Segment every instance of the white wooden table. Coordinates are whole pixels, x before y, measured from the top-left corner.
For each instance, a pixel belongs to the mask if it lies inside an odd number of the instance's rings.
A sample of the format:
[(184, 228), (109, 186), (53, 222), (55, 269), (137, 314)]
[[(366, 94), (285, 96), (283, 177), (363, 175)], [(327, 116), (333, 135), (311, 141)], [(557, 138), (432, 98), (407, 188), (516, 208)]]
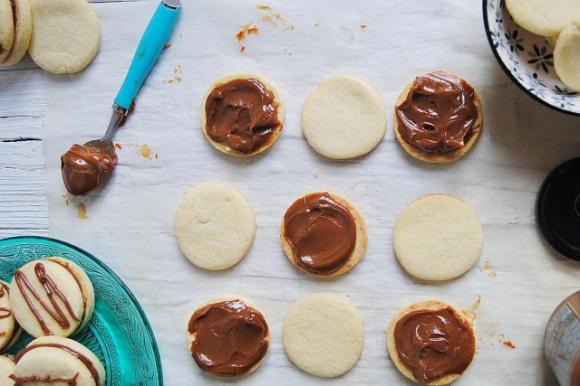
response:
[[(339, 22), (333, 26), (332, 15), (307, 3), (301, 11), (280, 0), (265, 2), (296, 23), (293, 33), (262, 23), (265, 33), (249, 40), (246, 55), (241, 57), (234, 35), (237, 27), (258, 18), (254, 0), (235, 2), (237, 11), (205, 18), (212, 9), (227, 8), (232, 0), (188, 0), (172, 46), (156, 68), (139, 100), (135, 116), (117, 137), (123, 146), (116, 178), (108, 185), (105, 198), (89, 204), (89, 222), (77, 219), (74, 206), (65, 207), (57, 172), (58, 152), (84, 135), (96, 135), (107, 120), (109, 102), (101, 91), (98, 101), (85, 94), (100, 71), (108, 76), (107, 98), (112, 96), (124, 73), (120, 66), (106, 65), (113, 53), (127, 63), (134, 49), (115, 41), (114, 26), (122, 22), (134, 46), (152, 8), (151, 2), (142, 2), (147, 12), (135, 12), (135, 8), (109, 3), (94, 5), (103, 23), (104, 41), (97, 63), (80, 77), (58, 83), (27, 60), (13, 68), (0, 68), (0, 238), (22, 235), (48, 235), (70, 241), (102, 258), (126, 281), (144, 307), (160, 345), (166, 385), (217, 384), (207, 377), (201, 377), (188, 358), (183, 341), (184, 320), (193, 307), (222, 287), (249, 296), (265, 309), (272, 327), (272, 350), (263, 368), (247, 381), (253, 385), (318, 385), (321, 381), (298, 372), (285, 358), (280, 338), (283, 316), (289, 304), (305, 293), (330, 290), (349, 294), (365, 317), (365, 348), (357, 368), (333, 384), (367, 385), (404, 383), (386, 357), (383, 332), (390, 317), (407, 302), (427, 297), (439, 297), (467, 308), (479, 294), (483, 300), (476, 326), (481, 347), (476, 363), (460, 384), (545, 386), (555, 384), (541, 357), (542, 329), (553, 307), (579, 287), (580, 266), (561, 257), (544, 244), (536, 230), (533, 206), (541, 179), (560, 162), (580, 155), (580, 119), (549, 110), (520, 91), (499, 69), (484, 37), (479, 0), (441, 0), (391, 1), (375, 10), (376, 0), (349, 2), (336, 11)], [(371, 81), (383, 96), (388, 112), (404, 84), (422, 71), (439, 66), (463, 74), (475, 83), (485, 103), (485, 130), (474, 152), (455, 166), (438, 168), (412, 162), (402, 153), (393, 139), (390, 112), (388, 133), (381, 145), (367, 158), (341, 164), (321, 160), (308, 147), (300, 133), (299, 116), (302, 100), (315, 83), (337, 71), (353, 73)], [(458, 280), (441, 286), (421, 286), (404, 276), (393, 257), (389, 238), (397, 213), (419, 195), (437, 191), (455, 194), (470, 201), (482, 219), (486, 241), (480, 265)], [(281, 253), (277, 239), (279, 218), (286, 205), (305, 190), (328, 188), (350, 198), (365, 213), (369, 230), (369, 251), (359, 266), (344, 279), (321, 284), (296, 273)], [(237, 163), (216, 154), (206, 143), (197, 126), (198, 102), (210, 79), (236, 71), (262, 71), (282, 89), (288, 108), (285, 132), (269, 154), (255, 162)], [(257, 216), (258, 235), (251, 254), (232, 271), (217, 276), (193, 269), (178, 252), (172, 233), (172, 212), (184, 188), (205, 178), (227, 180), (248, 196)], [(74, 95), (65, 107), (80, 122), (86, 103), (96, 103), (90, 113), (90, 134), (74, 128), (67, 138), (48, 138), (51, 120), (46, 90)], [(143, 160), (136, 152), (136, 142), (148, 143), (161, 155), (158, 161)], [(410, 18), (423, 10), (426, 18), (437, 15), (442, 23), (404, 24), (399, 15)], [(406, 35), (424, 29), (425, 39), (408, 52)], [(148, 188), (131, 190), (120, 176), (131, 173)], [(183, 83), (164, 85), (178, 63), (183, 69)], [(369, 46), (377, 56), (361, 62), (349, 56), (348, 49), (361, 55)], [(432, 43), (455, 54), (441, 60), (433, 57)], [(128, 230), (110, 210), (114, 206), (132, 221)], [(133, 194), (127, 205), (115, 201), (113, 194)], [(164, 106), (176, 115), (154, 115)], [(502, 340), (514, 340), (515, 350), (502, 346)], [(227, 19), (226, 28), (215, 22), (219, 16)], [(209, 170), (194, 169), (201, 162), (206, 162)], [(319, 0), (330, 10), (332, 0)], [(360, 23), (369, 23), (365, 32), (358, 28)], [(51, 193), (51, 222), (47, 196)], [(298, 158), (304, 164), (285, 164)], [(206, 39), (216, 39), (206, 50)], [(377, 289), (377, 278), (387, 283)], [(330, 43), (324, 43), (324, 35), (331, 35)], [(379, 15), (368, 15), (369, 8)]]

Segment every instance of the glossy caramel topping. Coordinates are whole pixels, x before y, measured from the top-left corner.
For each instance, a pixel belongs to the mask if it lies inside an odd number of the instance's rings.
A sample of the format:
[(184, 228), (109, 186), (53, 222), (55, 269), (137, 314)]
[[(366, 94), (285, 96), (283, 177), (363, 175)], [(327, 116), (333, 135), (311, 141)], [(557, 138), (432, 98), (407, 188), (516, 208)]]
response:
[(61, 156), (61, 165), (62, 175), (65, 186), (70, 193), (74, 195), (85, 195), (101, 186), (113, 172), (117, 163), (117, 159), (114, 147), (106, 150), (95, 147), (75, 144), (66, 153)]
[(295, 201), (287, 211), (284, 217), (284, 237), (291, 246), (295, 263), (309, 272), (316, 274), (330, 274), (343, 266), (353, 253), (356, 241), (356, 223), (349, 210), (337, 202), (327, 193), (312, 193)]
[(278, 104), (272, 91), (268, 90), (264, 84), (258, 80), (250, 78), (251, 79), (238, 79), (230, 81), (213, 89), (208, 95), (205, 107), (207, 121), (205, 130), (210, 138), (214, 141), (225, 144), (238, 153), (247, 154), (255, 153), (270, 143), (275, 132), (280, 129), (281, 124), (278, 118)]
[(426, 152), (433, 153), (448, 153), (461, 149), (472, 136), (478, 112), (475, 103), (475, 91), (466, 81), (449, 73), (441, 72), (434, 72), (415, 79), (404, 102), (395, 108), (398, 122), (398, 130), (403, 139), (408, 143)]
[(475, 338), (471, 326), (450, 308), (446, 308), (438, 310), (422, 310), (411, 312), (397, 322), (394, 333), (397, 352), (404, 365), (411, 370), (417, 380), (422, 383), (426, 383), (450, 374), (462, 374), (472, 361), (475, 354)]
[[(89, 372), (94, 380), (96, 385), (100, 385), (100, 379), (98, 371), (95, 367), (91, 359), (90, 359), (81, 353), (65, 345), (57, 343), (37, 343), (39, 344), (30, 343), (27, 347), (20, 351), (18, 353), (15, 358), (15, 363), (18, 363), (25, 354), (34, 349), (42, 347), (48, 347), (60, 349), (75, 357), (82, 362)], [(78, 373), (70, 378), (55, 378), (48, 376), (38, 376), (18, 377), (14, 375), (9, 376), (15, 381), (15, 386), (22, 385), (33, 382), (40, 382), (57, 383), (64, 382), (71, 386), (75, 386), (78, 375)]]
[(190, 350), (195, 361), (202, 370), (219, 376), (235, 376), (245, 374), (258, 364), (267, 352), (268, 344), (268, 326), (262, 314), (240, 300), (231, 300), (208, 305), (196, 311), (190, 318), (188, 330), (194, 337)]
[(36, 301), (46, 312), (61, 328), (66, 329), (70, 328), (71, 324), (69, 318), (76, 321), (80, 320), (75, 314), (68, 299), (60, 290), (57, 285), (53, 280), (46, 272), (44, 265), (41, 263), (36, 263), (34, 267), (35, 274), (37, 279), (42, 285), (50, 304), (47, 304), (31, 284), (25, 274), (20, 271), (16, 271), (14, 275), (14, 279), (24, 300), (40, 326), (45, 335), (54, 335), (48, 326), (32, 300), (34, 298)]

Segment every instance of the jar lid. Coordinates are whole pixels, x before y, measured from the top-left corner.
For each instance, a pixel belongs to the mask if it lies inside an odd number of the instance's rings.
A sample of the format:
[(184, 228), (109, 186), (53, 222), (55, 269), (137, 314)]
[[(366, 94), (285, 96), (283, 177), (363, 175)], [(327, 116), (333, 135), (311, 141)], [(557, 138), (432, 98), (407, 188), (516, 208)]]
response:
[(542, 184), (537, 201), (536, 212), (538, 224), (544, 236), (554, 249), (566, 257), (580, 261), (580, 157), (565, 162), (554, 169), (547, 177)]

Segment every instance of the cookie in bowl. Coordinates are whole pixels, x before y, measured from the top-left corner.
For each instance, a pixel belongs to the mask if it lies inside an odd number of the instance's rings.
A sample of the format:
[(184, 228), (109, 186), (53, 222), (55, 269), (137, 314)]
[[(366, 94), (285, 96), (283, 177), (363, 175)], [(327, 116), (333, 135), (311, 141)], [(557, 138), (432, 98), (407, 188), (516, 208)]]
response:
[(9, 297), (9, 284), (0, 280), (0, 352), (9, 349), (18, 339), (21, 333), (21, 329), (15, 319)]
[(274, 144), (283, 130), (285, 113), (283, 102), (277, 90), (265, 79), (256, 75), (241, 74), (224, 77), (212, 84), (202, 100), (200, 115), (202, 131), (212, 146), (218, 150), (228, 155), (240, 157), (252, 156), (263, 152)]
[(474, 87), (465, 80), (455, 75), (442, 71), (438, 71), (419, 76), (403, 90), (396, 103), (394, 120), (395, 130), (395, 135), (402, 148), (410, 155), (419, 160), (430, 163), (447, 163), (455, 161), (466, 155), (477, 142), (482, 130), (483, 118), (482, 102)]
[(391, 321), (387, 333), (387, 347), (390, 359), (400, 372), (409, 379), (417, 383), (433, 386), (447, 385), (459, 379), (472, 363), (477, 349), (476, 338), (471, 320), (464, 314), (448, 304), (437, 300), (428, 300), (407, 306)]

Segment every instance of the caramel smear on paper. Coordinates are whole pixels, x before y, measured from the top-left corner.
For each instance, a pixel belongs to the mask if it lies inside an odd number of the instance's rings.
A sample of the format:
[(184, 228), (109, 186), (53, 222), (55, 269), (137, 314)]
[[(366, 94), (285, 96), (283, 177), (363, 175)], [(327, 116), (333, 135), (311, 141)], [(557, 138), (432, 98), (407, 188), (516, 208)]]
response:
[(145, 144), (144, 144), (139, 147), (139, 151), (142, 157), (148, 159), (154, 159), (152, 158), (158, 159), (159, 157), (158, 153), (153, 152), (149, 145)]
[(479, 271), (484, 273), (489, 277), (493, 279), (494, 278), (496, 278), (497, 274), (490, 260), (486, 260), (483, 265), (479, 267)]
[(78, 218), (82, 220), (86, 220), (89, 218), (85, 204), (82, 202), (78, 204), (77, 213)]
[(239, 31), (237, 33), (235, 37), (239, 44), (240, 48), (239, 48), (241, 53), (245, 52), (246, 48), (245, 44), (244, 43), (247, 38), (248, 37), (252, 35), (257, 35), (259, 32), (259, 28), (255, 25), (250, 23), (241, 27)]
[(262, 16), (262, 20), (266, 23), (271, 25), (275, 27), (281, 26), (284, 30), (293, 31), (295, 26), (290, 22), (278, 12), (274, 12), (272, 8), (266, 5), (258, 5), (256, 8), (260, 11), (266, 13)]
[(181, 65), (177, 65), (174, 69), (174, 71), (171, 78), (164, 81), (166, 83), (164, 84), (169, 84), (179, 82), (181, 82), (182, 78), (182, 70)]
[(478, 295), (475, 300), (470, 309), (468, 310), (464, 310), (463, 313), (473, 322), (478, 316), (478, 312), (481, 302), (481, 296)]
[(504, 346), (510, 349), (515, 349), (516, 347), (514, 343), (510, 340), (504, 340), (502, 343)]

